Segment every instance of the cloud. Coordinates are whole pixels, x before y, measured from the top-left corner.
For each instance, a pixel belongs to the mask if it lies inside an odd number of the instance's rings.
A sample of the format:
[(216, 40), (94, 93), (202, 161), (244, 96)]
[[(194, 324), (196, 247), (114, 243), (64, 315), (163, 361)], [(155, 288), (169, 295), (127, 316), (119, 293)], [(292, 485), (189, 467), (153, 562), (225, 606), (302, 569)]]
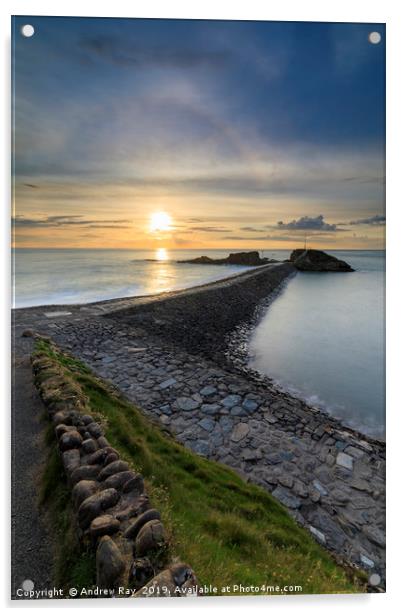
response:
[(288, 223), (284, 223), (283, 221), (278, 221), (277, 225), (279, 229), (298, 230), (310, 230), (314, 231), (317, 230), (328, 231), (333, 232), (338, 231), (337, 225), (333, 224), (325, 223), (323, 215), (319, 215), (315, 217), (303, 216), (297, 220), (293, 220)]
[(71, 226), (80, 226), (88, 228), (113, 228), (120, 229), (129, 227), (130, 220), (123, 219), (111, 220), (91, 220), (83, 219), (81, 215), (55, 215), (42, 218), (27, 218), (23, 216), (17, 216), (12, 219), (12, 223), (15, 227), (36, 228), (50, 227), (53, 228)]
[[(130, 218), (139, 231), (128, 239), (138, 248), (151, 240), (145, 218), (161, 205), (172, 214), (172, 230), (163, 239), (168, 243), (176, 231), (178, 242), (188, 240), (189, 245), (218, 246), (220, 235), (257, 243), (266, 234), (296, 238), (326, 233), (344, 245), (354, 230), (375, 237), (381, 226), (350, 226), (343, 234), (340, 221), (356, 220), (380, 211), (384, 196), (383, 177), (384, 163), (381, 74), (378, 67), (346, 79), (334, 71), (334, 52), (343, 53), (342, 29), (356, 30), (340, 62), (351, 63), (349, 56), (356, 40), (371, 58), (381, 48), (368, 45), (363, 26), (337, 26), (334, 40), (342, 43), (336, 51), (332, 39), (327, 41), (329, 25), (313, 25), (317, 35), (311, 36), (311, 25), (240, 22), (172, 22), (167, 30), (161, 21), (84, 21), (52, 20), (52, 32), (57, 25), (57, 46), (51, 37), (41, 37), (41, 46), (27, 60), (24, 40), (17, 43), (15, 114), (17, 119), (15, 141), (16, 208), (18, 237), (33, 231), (38, 242), (49, 243), (52, 236), (70, 241), (95, 225), (104, 225), (99, 237), (115, 236), (123, 244), (128, 233), (107, 230), (130, 222), (95, 220), (107, 217)], [(300, 216), (315, 218), (318, 211), (326, 218), (312, 228), (300, 227)], [(45, 216), (64, 212), (84, 216), (55, 219)], [(310, 69), (307, 81), (300, 77), (306, 64)], [(37, 74), (41, 75), (41, 88), (37, 88)], [(324, 52), (316, 55), (317, 44)]]
[(189, 243), (187, 239), (179, 237), (180, 236), (173, 236), (173, 240), (176, 245), (181, 246), (186, 245)]
[(230, 229), (212, 226), (204, 226), (206, 227), (198, 226), (189, 227), (191, 231), (196, 231), (212, 233), (219, 232), (230, 232)]
[(363, 176), (365, 175), (348, 177), (341, 178), (343, 182), (355, 182), (363, 184), (367, 183), (380, 184), (385, 184), (385, 178), (383, 175), (377, 174), (379, 175), (371, 175)]
[(226, 240), (247, 241), (300, 241), (300, 236), (282, 235), (271, 235), (267, 234), (265, 235), (252, 237), (248, 236), (224, 236), (220, 239)]
[(85, 227), (87, 228), (96, 229), (125, 229), (129, 228), (129, 225), (109, 224), (89, 224)]
[(362, 219), (351, 221), (347, 224), (354, 225), (361, 225), (380, 226), (384, 226), (386, 221), (386, 219), (385, 215), (374, 215), (374, 216)]
[[(274, 234), (266, 234), (260, 229), (249, 226), (241, 227), (240, 230), (256, 233), (257, 231), (261, 235), (253, 236), (225, 236), (220, 239), (231, 239), (241, 241), (300, 241), (301, 233), (308, 231), (309, 239), (313, 241), (319, 241), (321, 237), (331, 242), (333, 233), (340, 231), (348, 231), (347, 229), (341, 228), (336, 225), (325, 222), (323, 215), (319, 215), (315, 217), (303, 216), (286, 223), (282, 221), (278, 221), (277, 225), (265, 225), (265, 228), (273, 230)], [(287, 235), (276, 233), (281, 230), (287, 230), (295, 233)]]
[(353, 234), (353, 238), (356, 240), (367, 240), (369, 239), (367, 235), (358, 235), (354, 233)]
[(231, 55), (229, 51), (223, 50), (212, 50), (212, 51), (162, 45), (157, 46), (137, 45), (135, 43), (123, 41), (116, 37), (99, 35), (91, 38), (86, 38), (81, 41), (81, 49), (89, 53), (92, 59), (96, 58), (105, 60), (115, 65), (126, 67), (138, 67), (138, 68), (155, 66), (181, 68), (195, 68), (201, 66), (206, 66), (217, 69), (227, 62)]
[[(241, 241), (256, 242), (254, 241), (264, 242), (268, 241), (275, 242), (301, 242), (301, 235), (273, 235), (268, 234), (266, 235), (252, 237), (248, 236), (224, 236), (220, 238), (223, 240), (230, 240)], [(331, 243), (335, 241), (333, 237), (325, 233), (316, 233), (309, 236), (309, 242), (318, 242), (322, 241), (323, 236), (326, 242)]]

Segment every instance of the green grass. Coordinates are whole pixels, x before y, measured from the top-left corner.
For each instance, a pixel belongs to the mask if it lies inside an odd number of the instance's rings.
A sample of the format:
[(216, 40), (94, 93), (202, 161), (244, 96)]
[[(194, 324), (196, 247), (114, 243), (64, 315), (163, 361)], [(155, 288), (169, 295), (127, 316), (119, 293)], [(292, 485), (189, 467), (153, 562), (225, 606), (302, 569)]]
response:
[[(364, 576), (339, 566), (330, 555), (312, 539), (308, 532), (298, 526), (279, 503), (267, 492), (261, 488), (245, 482), (234, 472), (225, 466), (199, 457), (179, 444), (109, 386), (97, 378), (81, 363), (53, 349), (47, 342), (37, 342), (37, 349), (56, 360), (81, 387), (88, 398), (92, 413), (103, 422), (107, 439), (135, 469), (143, 474), (153, 506), (159, 509), (170, 536), (173, 551), (179, 558), (192, 566), (201, 584), (223, 587), (236, 585), (272, 586), (301, 585), (304, 593), (342, 593), (365, 592)], [(81, 567), (79, 563), (75, 567), (78, 576)]]
[(54, 548), (54, 569), (52, 578), (56, 586), (63, 588), (67, 591), (70, 587), (83, 588), (91, 587), (96, 581), (95, 554), (88, 546), (84, 546), (78, 541), (77, 528), (71, 502), (71, 492), (66, 484), (61, 460), (56, 448), (53, 426), (49, 425), (45, 437), (45, 441), (48, 448), (48, 457), (42, 474), (40, 478), (39, 496), (40, 506), (46, 512), (49, 523), (54, 530), (55, 535)]

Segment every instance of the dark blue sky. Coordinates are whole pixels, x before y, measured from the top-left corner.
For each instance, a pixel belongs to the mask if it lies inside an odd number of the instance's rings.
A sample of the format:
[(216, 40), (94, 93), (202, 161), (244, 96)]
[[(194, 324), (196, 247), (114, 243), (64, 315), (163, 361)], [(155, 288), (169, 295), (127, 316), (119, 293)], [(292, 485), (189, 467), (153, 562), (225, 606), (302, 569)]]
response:
[[(14, 17), (13, 55), (15, 80), (16, 170), (16, 216), (32, 220), (31, 229), (25, 220), (20, 242), (31, 243), (46, 235), (40, 222), (52, 215), (103, 217), (108, 208), (123, 218), (129, 215), (140, 234), (146, 217), (156, 208), (167, 210), (178, 224), (171, 242), (186, 244), (185, 218), (198, 217), (206, 223), (227, 224), (239, 245), (264, 233), (276, 243), (288, 241), (276, 227), (279, 220), (289, 223), (307, 216), (317, 242), (335, 242), (341, 245), (378, 246), (383, 226), (377, 220), (347, 230), (347, 223), (383, 215), (383, 194), (385, 78), (385, 27), (380, 24), (346, 24), (28, 17)], [(191, 239), (191, 243), (218, 245), (225, 238), (208, 231)], [(29, 22), (36, 28), (33, 38), (21, 37), (20, 27)], [(239, 229), (250, 221), (258, 231), (239, 235)], [(370, 43), (368, 37), (375, 30), (383, 38), (377, 46)], [(317, 216), (336, 229), (317, 228)], [(63, 243), (71, 232), (67, 224), (56, 232), (65, 233)], [(103, 241), (99, 232), (89, 243)]]

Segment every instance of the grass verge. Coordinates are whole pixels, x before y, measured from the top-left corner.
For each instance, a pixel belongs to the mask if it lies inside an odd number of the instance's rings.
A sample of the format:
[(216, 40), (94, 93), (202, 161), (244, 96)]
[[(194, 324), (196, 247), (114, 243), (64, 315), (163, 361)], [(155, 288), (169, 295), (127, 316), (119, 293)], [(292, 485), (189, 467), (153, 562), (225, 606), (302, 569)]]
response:
[(49, 425), (45, 438), (48, 451), (48, 456), (41, 476), (39, 492), (40, 506), (46, 513), (48, 522), (54, 532), (54, 569), (52, 579), (56, 587), (63, 588), (66, 592), (70, 588), (88, 588), (94, 585), (96, 581), (95, 556), (94, 551), (84, 546), (79, 542), (76, 523), (71, 501), (71, 491), (65, 482), (64, 472), (59, 454), (56, 447), (56, 441), (52, 425)]
[[(56, 350), (45, 341), (38, 341), (37, 352), (45, 353), (63, 367), (68, 376), (79, 384), (89, 400), (91, 411), (103, 424), (108, 440), (135, 469), (143, 474), (153, 506), (159, 509), (171, 537), (172, 550), (180, 559), (193, 567), (201, 584), (218, 588), (218, 594), (239, 594), (234, 586), (257, 587), (268, 593), (279, 594), (286, 592), (285, 587), (300, 586), (302, 594), (366, 592), (364, 575), (338, 565), (327, 551), (316, 543), (306, 530), (298, 526), (283, 507), (267, 492), (261, 488), (245, 482), (233, 471), (221, 464), (201, 458), (179, 444), (106, 383), (95, 377), (84, 364)], [(44, 484), (44, 503), (51, 493), (51, 505), (60, 517), (61, 534), (66, 538), (62, 547), (64, 566), (71, 569), (70, 578), (87, 580), (92, 563), (90, 554), (81, 554), (76, 546), (73, 550), (69, 537), (70, 504), (66, 489), (56, 486), (56, 479), (61, 471), (59, 462), (51, 458)]]

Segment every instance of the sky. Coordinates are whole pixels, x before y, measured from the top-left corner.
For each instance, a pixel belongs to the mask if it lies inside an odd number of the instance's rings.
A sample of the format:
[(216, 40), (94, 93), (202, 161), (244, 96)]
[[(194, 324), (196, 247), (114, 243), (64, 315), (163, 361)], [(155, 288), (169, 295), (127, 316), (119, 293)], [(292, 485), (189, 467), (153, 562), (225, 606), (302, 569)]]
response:
[[(328, 249), (383, 249), (385, 222), (385, 26), (381, 24), (342, 24), (295, 22), (258, 22), (36, 17), (13, 17), (13, 150), (13, 240), (16, 247), (45, 248), (285, 249), (299, 247), (306, 241), (310, 247)], [(36, 33), (30, 38), (21, 35), (22, 25), (33, 24)], [(368, 35), (378, 31), (382, 41), (373, 45)]]

